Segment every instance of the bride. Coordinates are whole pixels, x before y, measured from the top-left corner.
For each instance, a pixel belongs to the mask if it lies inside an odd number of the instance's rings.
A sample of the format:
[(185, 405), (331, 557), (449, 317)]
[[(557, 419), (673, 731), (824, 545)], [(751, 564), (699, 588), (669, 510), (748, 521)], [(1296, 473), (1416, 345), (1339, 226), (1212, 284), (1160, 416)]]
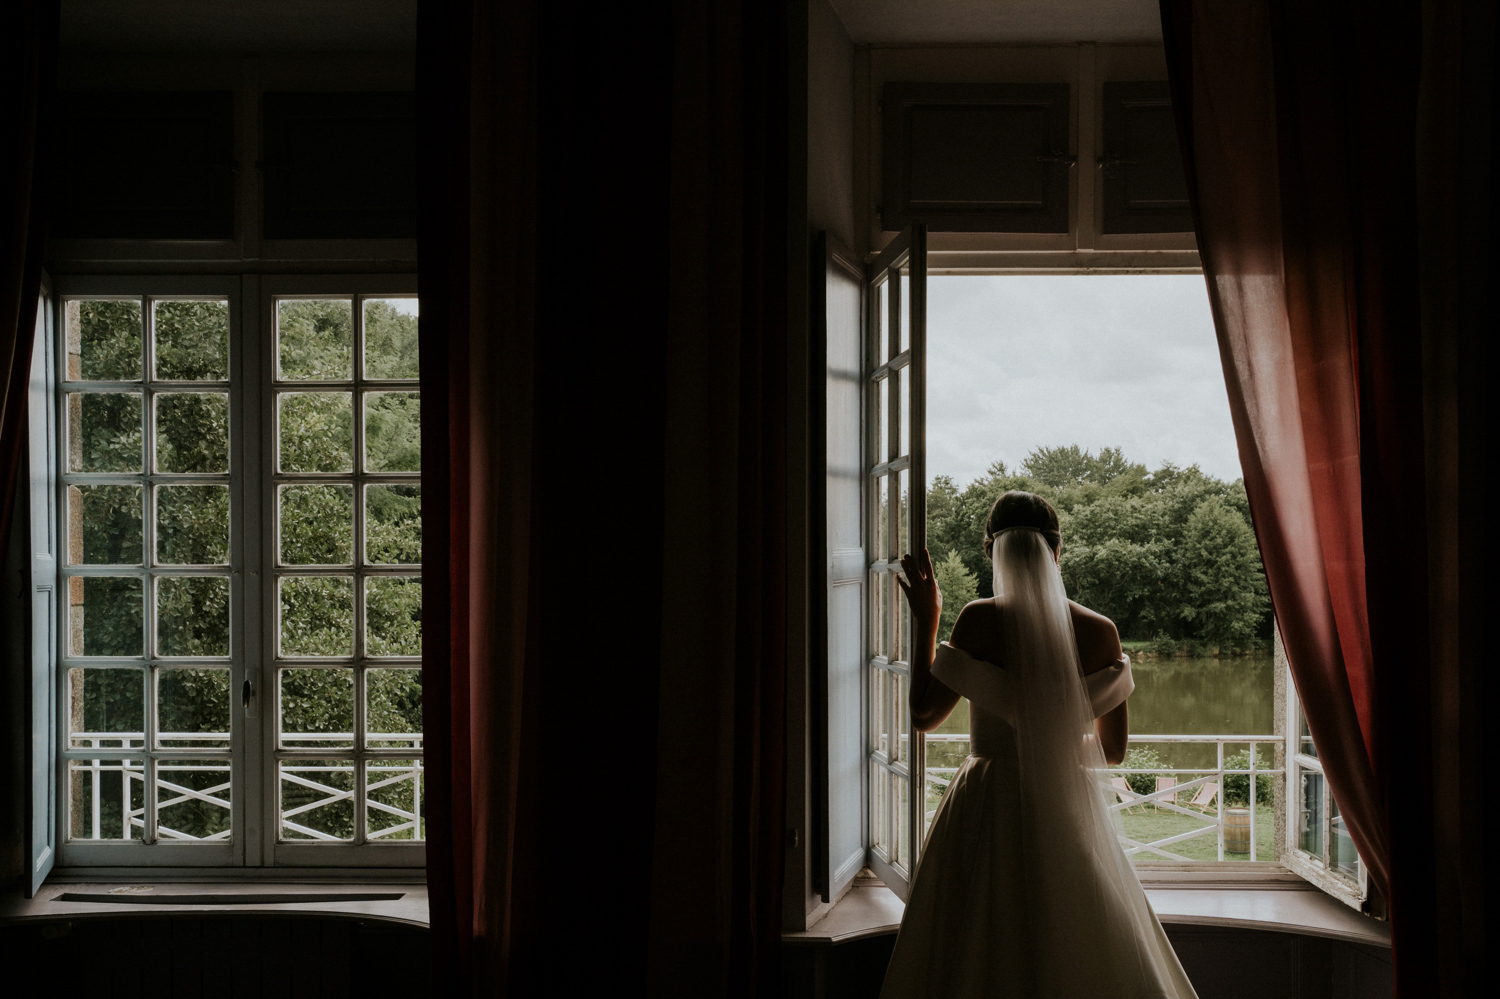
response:
[(1098, 771), (1123, 759), (1128, 732), (1126, 700), (1134, 685), (1112, 621), (1067, 599), (1057, 564), (1062, 547), (1057, 513), (1044, 498), (1013, 490), (996, 501), (986, 521), (985, 547), (992, 560), (995, 598), (964, 606), (948, 642), (934, 650), (942, 601), (928, 556), (903, 555), (903, 588), (911, 605), (914, 633), (910, 702), (914, 727), (927, 732), (942, 723), (963, 695), (970, 700), (972, 753), (953, 777), (930, 826), (886, 977), (881, 997), (1024, 997), (1028, 999), (1119, 999), (1196, 996), (1119, 843), (1118, 813), (1110, 814)]

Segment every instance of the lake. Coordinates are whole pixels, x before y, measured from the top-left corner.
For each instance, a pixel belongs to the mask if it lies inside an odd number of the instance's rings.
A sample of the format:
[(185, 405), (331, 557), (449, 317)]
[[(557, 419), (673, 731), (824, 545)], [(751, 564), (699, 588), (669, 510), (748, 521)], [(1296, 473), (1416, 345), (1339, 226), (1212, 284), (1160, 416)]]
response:
[[(1132, 663), (1136, 689), (1129, 701), (1129, 719), (1131, 734), (1269, 734), (1274, 731), (1273, 660), (1269, 655), (1260, 657), (1150, 659)], [(1151, 746), (1168, 766), (1212, 766), (1215, 756), (1212, 745), (1184, 745), (1158, 744)], [(937, 731), (943, 733), (969, 732), (968, 702), (962, 699), (954, 712)], [(1270, 747), (1261, 746), (1262, 762), (1270, 762)], [(1229, 753), (1244, 750), (1244, 745), (1227, 747)], [(937, 764), (930, 753), (929, 763)]]

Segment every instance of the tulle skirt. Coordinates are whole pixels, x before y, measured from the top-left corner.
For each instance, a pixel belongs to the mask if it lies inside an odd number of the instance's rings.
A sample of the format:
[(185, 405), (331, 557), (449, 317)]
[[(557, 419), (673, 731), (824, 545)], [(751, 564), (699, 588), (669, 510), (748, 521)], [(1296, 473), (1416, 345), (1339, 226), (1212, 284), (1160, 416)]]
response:
[[(1012, 997), (1031, 999), (1156, 999), (1192, 999), (1196, 995), (1149, 906), (1131, 905), (1118, 896), (1124, 891), (1140, 891), (1138, 883), (1119, 886), (1109, 858), (1078, 857), (1079, 869), (1050, 872), (1028, 862), (1030, 829), (1013, 751), (991, 756), (970, 756), (952, 779), (932, 822), (881, 994), (882, 999)], [(1039, 918), (1038, 909), (1049, 905), (1048, 918)]]

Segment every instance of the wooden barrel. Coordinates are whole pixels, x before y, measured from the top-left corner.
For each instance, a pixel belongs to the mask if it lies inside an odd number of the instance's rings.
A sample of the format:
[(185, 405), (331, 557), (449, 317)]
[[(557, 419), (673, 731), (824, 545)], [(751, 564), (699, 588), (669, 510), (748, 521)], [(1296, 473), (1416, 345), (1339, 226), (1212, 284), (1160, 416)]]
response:
[(1226, 853), (1248, 854), (1250, 850), (1250, 825), (1252, 818), (1250, 808), (1229, 808), (1224, 811), (1224, 849)]

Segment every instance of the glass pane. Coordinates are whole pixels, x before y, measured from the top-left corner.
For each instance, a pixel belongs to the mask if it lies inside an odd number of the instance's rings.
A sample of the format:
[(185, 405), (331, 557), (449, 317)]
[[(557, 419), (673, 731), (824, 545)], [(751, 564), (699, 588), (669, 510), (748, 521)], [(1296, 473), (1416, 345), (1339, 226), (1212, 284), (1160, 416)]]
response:
[(890, 460), (890, 428), (891, 418), (890, 377), (882, 377), (878, 384), (878, 449), (874, 460), (878, 464)]
[(899, 272), (899, 316), (898, 327), (899, 331), (898, 352), (903, 352), (910, 348), (910, 323), (912, 307), (911, 300), (910, 267), (902, 267)]
[(162, 669), (158, 671), (157, 724), (157, 741), (160, 746), (175, 748), (227, 748), (230, 740), (230, 672), (226, 669), (194, 668), (190, 669)]
[(365, 299), (364, 306), (365, 376), (374, 379), (416, 379), (419, 374), (418, 335), (418, 299), (412, 298)]
[(911, 367), (900, 368), (896, 376), (899, 383), (899, 428), (898, 455), (908, 455), (911, 451)]
[(346, 299), (277, 301), (279, 379), (285, 380), (349, 380), (352, 376), (353, 339), (352, 332), (352, 303)]
[(1306, 755), (1314, 757), (1318, 756), (1317, 750), (1313, 742), (1305, 716), (1301, 715), (1300, 707), (1298, 713), (1300, 720), (1301, 727), (1300, 746), (1300, 752)]
[(1330, 794), (1329, 798), (1330, 812), (1330, 845), (1331, 851), (1330, 864), (1334, 869), (1351, 877), (1358, 878), (1359, 864), (1358, 854), (1336, 800)]
[(280, 580), (280, 638), (281, 654), (288, 656), (347, 656), (353, 653), (354, 610), (353, 605), (353, 579), (349, 577), (289, 577)]
[(280, 523), (280, 559), (283, 564), (344, 565), (353, 562), (353, 487), (345, 485), (300, 485), (281, 487), (279, 491)]
[(229, 469), (229, 399), (227, 393), (167, 393), (156, 396), (156, 467), (158, 471), (168, 473), (227, 473)]
[(158, 654), (165, 656), (226, 656), (230, 654), (229, 631), (229, 609), (230, 585), (227, 577), (194, 577), (161, 577), (157, 587), (157, 634)]
[(396, 577), (372, 577), (366, 579), (366, 653), (373, 656), (417, 656), (421, 654), (422, 590), (420, 578)]
[(73, 577), (69, 581), (71, 619), (70, 649), (72, 655), (93, 656), (121, 656), (138, 657), (143, 655), (143, 587), (140, 578), (105, 577), (87, 578)]
[(421, 780), (422, 760), (370, 760), (366, 767), (366, 797), (367, 835), (370, 839), (409, 840), (425, 838)]
[(886, 657), (887, 647), (885, 639), (886, 633), (886, 590), (889, 583), (889, 574), (876, 570), (871, 575), (870, 653), (873, 658)]
[(876, 356), (879, 363), (884, 363), (891, 356), (889, 350), (889, 327), (890, 289), (888, 280), (881, 280), (876, 289), (875, 329), (876, 341)]
[(74, 669), (69, 669), (70, 703), (70, 746), (75, 749), (120, 748), (143, 747), (145, 741), (144, 670), (128, 668)]
[(370, 748), (420, 748), (422, 740), (422, 678), (420, 669), (371, 669), (366, 672), (366, 745)]
[(110, 485), (92, 486), (70, 486), (68, 490), (69, 508), (68, 536), (70, 564), (141, 564), (143, 556), (141, 500), (143, 490), (138, 486)]
[(282, 472), (348, 472), (353, 470), (352, 397), (347, 393), (289, 393), (279, 396), (278, 416), (280, 449), (279, 467)]
[(163, 380), (222, 381), (229, 379), (229, 302), (222, 301), (158, 301), (154, 303), (155, 376)]
[(284, 669), (280, 671), (280, 719), (281, 745), (290, 749), (317, 747), (350, 747), (353, 743), (354, 714), (353, 671), (347, 668), (312, 668), (308, 669)]
[(880, 857), (888, 857), (886, 845), (888, 841), (886, 815), (886, 786), (888, 773), (874, 761), (870, 761), (868, 782), (870, 797), (870, 834), (871, 846)]
[(1323, 831), (1324, 813), (1323, 809), (1324, 779), (1322, 774), (1303, 770), (1302, 775), (1301, 804), (1299, 823), (1298, 848), (1321, 860), (1325, 859), (1323, 855)]
[(142, 472), (142, 396), (138, 393), (73, 393), (68, 395), (69, 471), (74, 472)]
[(353, 792), (354, 780), (354, 763), (350, 760), (282, 760), (279, 765), (280, 782), (281, 834), (283, 839), (296, 840), (347, 841), (353, 839), (354, 825)]
[(888, 757), (891, 750), (888, 716), (888, 683), (890, 675), (888, 671), (880, 668), (871, 668), (871, 730), (874, 750)]
[(365, 521), (365, 559), (369, 564), (421, 564), (421, 487), (417, 485), (373, 485), (365, 489), (366, 514)]
[(365, 397), (365, 467), (368, 471), (385, 472), (420, 472), (420, 395), (415, 392), (368, 393)]
[(142, 311), (140, 301), (77, 300), (66, 303), (66, 333), (68, 345), (67, 380), (140, 380), (142, 375)]
[(892, 556), (898, 558), (902, 555), (911, 553), (909, 527), (909, 470), (902, 470), (896, 474), (894, 484), (894, 493), (892, 505), (896, 538)]
[(69, 761), (69, 838), (73, 840), (140, 840), (144, 826), (145, 798), (143, 762), (138, 760), (94, 759)]
[(190, 486), (160, 486), (156, 488), (156, 543), (158, 563), (166, 565), (215, 565), (228, 564), (230, 555), (229, 524), (229, 487), (216, 485), (194, 485)]
[(876, 521), (873, 532), (872, 547), (877, 560), (890, 559), (895, 553), (890, 552), (890, 501), (890, 484), (891, 478), (888, 474), (879, 476), (876, 482)]
[(896, 829), (893, 838), (897, 846), (895, 864), (909, 872), (912, 866), (909, 817), (910, 799), (910, 781), (893, 775), (893, 781), (895, 785), (895, 801), (891, 820)]
[(228, 760), (164, 760), (156, 763), (157, 797), (157, 833), (161, 840), (207, 840), (226, 841), (230, 838), (231, 820), (231, 770)]

